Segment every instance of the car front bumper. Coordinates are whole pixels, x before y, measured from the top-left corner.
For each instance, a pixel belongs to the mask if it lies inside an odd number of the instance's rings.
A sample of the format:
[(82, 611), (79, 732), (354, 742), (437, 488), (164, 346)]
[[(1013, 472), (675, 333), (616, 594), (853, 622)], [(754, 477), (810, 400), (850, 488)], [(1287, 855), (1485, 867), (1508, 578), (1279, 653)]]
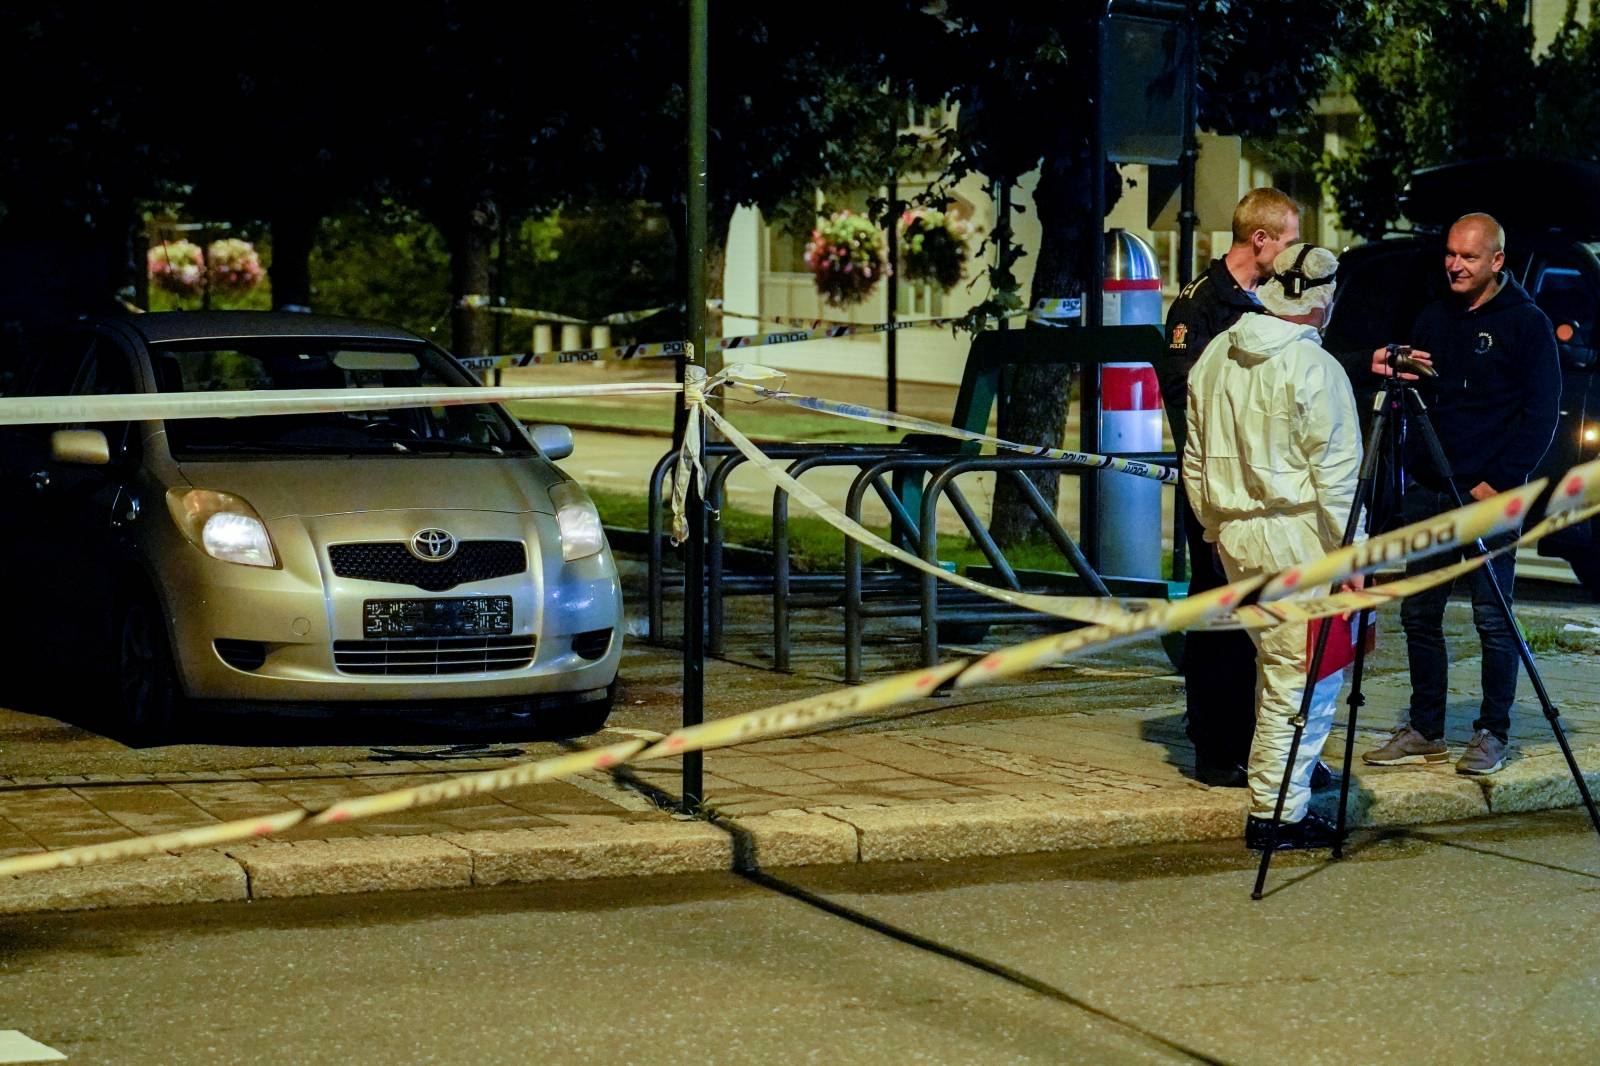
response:
[[(159, 554), (165, 571), (158, 575), (179, 681), (187, 695), (194, 700), (275, 703), (386, 703), (415, 705), (440, 700), (517, 700), (564, 694), (592, 696), (615, 680), (623, 646), (621, 589), (609, 550), (568, 564), (561, 559), (555, 517), (540, 513), (398, 510), (275, 520), (267, 522), (280, 567), (271, 569), (219, 562), (185, 542)], [(525, 665), (503, 668), (444, 673), (357, 674), (336, 664), (335, 643), (364, 642), (363, 603), (373, 599), (457, 599), (506, 595), (512, 602), (512, 633), (501, 641), (533, 647)], [(336, 576), (329, 560), (327, 547), (338, 543), (405, 541), (416, 529), (445, 527), (463, 540), (521, 540), (529, 563), (522, 573), (468, 582), (434, 593), (411, 585)], [(584, 655), (574, 649), (574, 639), (588, 634)]]

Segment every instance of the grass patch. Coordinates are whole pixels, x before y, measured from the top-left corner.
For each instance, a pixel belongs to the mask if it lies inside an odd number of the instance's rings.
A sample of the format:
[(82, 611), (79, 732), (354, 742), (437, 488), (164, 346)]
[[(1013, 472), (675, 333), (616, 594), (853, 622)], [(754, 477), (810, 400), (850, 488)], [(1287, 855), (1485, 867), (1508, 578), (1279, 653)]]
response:
[[(842, 569), (844, 535), (820, 518), (791, 509), (789, 532), (791, 568), (797, 572), (836, 571)], [(606, 525), (643, 530), (648, 528), (647, 498), (636, 494), (591, 487), (590, 493)], [(720, 513), (725, 543), (771, 551), (771, 515), (725, 506)], [(1012, 547), (1005, 555), (1013, 568), (1060, 572), (1071, 571), (1068, 563), (1050, 542), (1036, 541)], [(939, 560), (964, 569), (970, 566), (988, 566), (988, 561), (976, 544), (962, 534), (939, 534)], [(866, 526), (885, 540), (889, 534), (887, 526)], [(864, 548), (863, 561), (880, 558), (879, 553)], [(1163, 571), (1170, 567), (1170, 558), (1163, 556)]]
[(1600, 653), (1600, 635), (1562, 630), (1554, 625), (1544, 624), (1527, 626), (1518, 619), (1518, 625), (1531, 651), (1535, 654), (1587, 652), (1592, 654)]

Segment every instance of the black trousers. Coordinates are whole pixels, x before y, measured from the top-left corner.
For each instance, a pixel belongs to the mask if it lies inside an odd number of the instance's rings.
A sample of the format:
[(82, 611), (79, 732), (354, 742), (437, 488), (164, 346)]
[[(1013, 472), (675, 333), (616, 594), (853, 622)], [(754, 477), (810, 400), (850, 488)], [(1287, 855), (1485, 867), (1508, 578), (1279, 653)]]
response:
[[(1468, 575), (1475, 625), (1482, 645), (1480, 713), (1472, 729), (1488, 729), (1503, 741), (1507, 740), (1520, 667), (1518, 641), (1498, 609), (1485, 569), (1492, 569), (1509, 604), (1513, 591), (1516, 553), (1507, 553)], [(1412, 726), (1429, 740), (1444, 737), (1449, 657), (1442, 624), (1445, 609), (1455, 581), (1406, 598), (1399, 613), (1406, 637), (1412, 689), (1409, 716)], [(1413, 485), (1405, 495), (1403, 518), (1408, 525), (1455, 507), (1453, 496)], [(1407, 564), (1408, 576), (1449, 566), (1464, 556), (1462, 551), (1445, 552)], [(1485, 541), (1491, 551), (1509, 543), (1517, 534), (1509, 533)]]
[[(1243, 631), (1215, 632), (1191, 631), (1185, 635), (1184, 664), (1186, 706), (1186, 731), (1196, 751), (1197, 761), (1223, 765), (1244, 765), (1247, 761), (1254, 731), (1257, 679), (1255, 646)], [(1189, 554), (1191, 594), (1207, 591), (1229, 583), (1212, 544), (1205, 541), (1203, 527), (1193, 512), (1181, 483), (1177, 489), (1177, 506), (1181, 514)], [(1185, 426), (1182, 411), (1168, 407), (1169, 420), (1180, 458)]]

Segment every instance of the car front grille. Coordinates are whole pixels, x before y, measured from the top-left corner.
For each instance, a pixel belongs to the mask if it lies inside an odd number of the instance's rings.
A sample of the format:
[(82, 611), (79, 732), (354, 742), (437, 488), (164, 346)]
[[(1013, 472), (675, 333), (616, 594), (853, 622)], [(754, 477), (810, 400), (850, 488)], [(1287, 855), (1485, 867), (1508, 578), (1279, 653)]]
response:
[(346, 543), (329, 546), (328, 551), (334, 574), (340, 577), (414, 586), (429, 591), (444, 591), (459, 585), (523, 572), (527, 566), (526, 550), (522, 541), (472, 540), (461, 542), (455, 554), (446, 560), (436, 562), (419, 559), (401, 542)]
[(463, 637), (372, 640), (336, 640), (333, 645), (335, 668), (345, 674), (394, 676), (399, 675), (426, 676), (515, 670), (528, 666), (534, 657), (535, 639), (531, 636)]

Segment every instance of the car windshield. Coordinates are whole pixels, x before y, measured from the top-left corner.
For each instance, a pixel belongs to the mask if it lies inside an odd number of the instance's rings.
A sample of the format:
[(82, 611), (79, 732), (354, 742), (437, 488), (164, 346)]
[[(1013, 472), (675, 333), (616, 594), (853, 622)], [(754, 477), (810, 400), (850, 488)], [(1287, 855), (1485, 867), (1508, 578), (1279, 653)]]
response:
[[(461, 405), (228, 418), (174, 419), (166, 423), (170, 447), (179, 458), (221, 454), (458, 454), (491, 456), (532, 452), (527, 440), (500, 409), (490, 404)], [(313, 338), (261, 338), (154, 346), (150, 352), (158, 388), (163, 393), (228, 391), (444, 387), (471, 387), (470, 380), (443, 356), (425, 345), (383, 347), (369, 342)]]

